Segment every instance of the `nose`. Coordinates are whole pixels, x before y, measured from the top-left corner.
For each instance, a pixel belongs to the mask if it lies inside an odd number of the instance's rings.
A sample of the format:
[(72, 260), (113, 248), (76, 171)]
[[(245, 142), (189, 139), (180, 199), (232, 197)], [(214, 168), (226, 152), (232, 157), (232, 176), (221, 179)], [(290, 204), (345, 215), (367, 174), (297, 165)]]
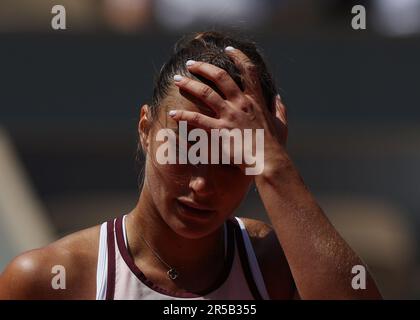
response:
[[(210, 176), (209, 172), (210, 171), (205, 168), (201, 168), (201, 169), (197, 171), (195, 175), (191, 177), (190, 181), (189, 186), (196, 195), (201, 196), (208, 196), (214, 194), (215, 190), (215, 188)], [(203, 167), (205, 166), (201, 166), (199, 167)]]

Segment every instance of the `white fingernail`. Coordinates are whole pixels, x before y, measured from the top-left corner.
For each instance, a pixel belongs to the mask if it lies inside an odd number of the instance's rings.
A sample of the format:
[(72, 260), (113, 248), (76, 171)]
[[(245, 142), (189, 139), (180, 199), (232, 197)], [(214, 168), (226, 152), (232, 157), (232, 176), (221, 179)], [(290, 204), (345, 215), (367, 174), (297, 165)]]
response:
[(196, 61), (192, 60), (188, 60), (186, 63), (186, 66), (193, 66), (191, 65), (195, 64)]
[(182, 80), (184, 78), (180, 75), (176, 75), (173, 77), (174, 81), (178, 82)]
[(225, 49), (225, 51), (231, 51), (235, 50), (235, 48), (231, 46), (227, 46)]
[(176, 110), (171, 110), (168, 112), (169, 116), (171, 116), (172, 117), (176, 115)]

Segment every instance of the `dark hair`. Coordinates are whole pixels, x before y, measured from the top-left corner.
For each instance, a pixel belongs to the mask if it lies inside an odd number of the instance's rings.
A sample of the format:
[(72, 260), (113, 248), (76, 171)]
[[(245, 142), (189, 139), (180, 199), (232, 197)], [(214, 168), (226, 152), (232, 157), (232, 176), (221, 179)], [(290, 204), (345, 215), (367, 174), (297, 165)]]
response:
[[(191, 74), (186, 67), (186, 61), (190, 59), (209, 63), (226, 70), (239, 87), (243, 90), (244, 86), (243, 76), (224, 50), (227, 46), (231, 46), (242, 51), (250, 60), (255, 66), (259, 75), (262, 90), (265, 100), (267, 108), (274, 113), (273, 104), (277, 90), (273, 79), (267, 68), (265, 63), (254, 42), (240, 39), (221, 32), (211, 31), (190, 34), (183, 37), (175, 43), (173, 53), (169, 59), (162, 67), (155, 81), (154, 85), (152, 102), (150, 106), (151, 115), (152, 119), (157, 118), (162, 100), (167, 96), (169, 88), (173, 85), (173, 76), (179, 74), (202, 81), (221, 94), (221, 92), (208, 80), (200, 76)], [(138, 183), (140, 190), (143, 184), (143, 171), (144, 161), (142, 161), (143, 154), (139, 142), (136, 159), (140, 166), (140, 171)]]

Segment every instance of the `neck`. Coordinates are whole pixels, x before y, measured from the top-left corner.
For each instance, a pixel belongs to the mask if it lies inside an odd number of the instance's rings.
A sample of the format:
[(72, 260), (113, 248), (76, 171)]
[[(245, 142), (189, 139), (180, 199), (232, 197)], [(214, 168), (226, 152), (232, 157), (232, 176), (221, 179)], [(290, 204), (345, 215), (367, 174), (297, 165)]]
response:
[(224, 237), (223, 226), (211, 234), (199, 239), (188, 239), (181, 236), (172, 230), (162, 218), (153, 202), (149, 192), (145, 186), (141, 193), (137, 205), (127, 217), (127, 235), (131, 253), (135, 260), (140, 257), (149, 264), (153, 264), (153, 267), (166, 272), (169, 269), (162, 263), (157, 258), (155, 254), (149, 247), (142, 238), (143, 237), (164, 262), (176, 269), (181, 274), (187, 273), (191, 275), (200, 274), (211, 266), (216, 273), (223, 267), (224, 257)]

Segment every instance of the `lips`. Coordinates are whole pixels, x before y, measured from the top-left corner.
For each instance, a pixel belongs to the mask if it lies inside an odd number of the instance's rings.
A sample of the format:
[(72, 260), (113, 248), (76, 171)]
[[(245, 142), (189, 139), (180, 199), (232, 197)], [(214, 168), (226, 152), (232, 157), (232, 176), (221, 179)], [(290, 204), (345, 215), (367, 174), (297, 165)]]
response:
[(195, 209), (206, 211), (214, 211), (214, 209), (204, 205), (196, 203), (196, 202), (182, 198), (178, 198), (177, 200), (182, 204)]
[(179, 207), (182, 214), (191, 217), (199, 219), (207, 219), (213, 215), (216, 211), (212, 208), (209, 207), (186, 199), (181, 198), (177, 198), (177, 203)]

